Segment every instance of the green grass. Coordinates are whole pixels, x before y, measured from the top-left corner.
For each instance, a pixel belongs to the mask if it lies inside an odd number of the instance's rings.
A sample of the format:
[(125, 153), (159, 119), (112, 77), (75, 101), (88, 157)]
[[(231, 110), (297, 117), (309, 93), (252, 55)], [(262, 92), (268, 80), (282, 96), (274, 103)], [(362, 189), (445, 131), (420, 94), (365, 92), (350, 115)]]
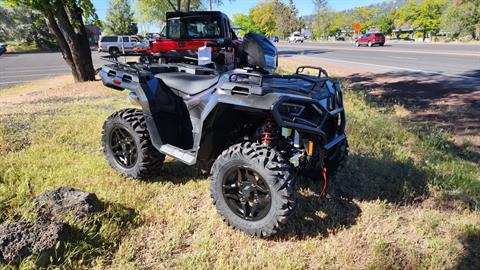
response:
[[(72, 240), (66, 243), (66, 253), (52, 261), (52, 267), (75, 269), (289, 269), (449, 269), (456, 267), (467, 269), (479, 269), (480, 205), (480, 184), (477, 154), (472, 148), (455, 146), (449, 140), (448, 134), (415, 126), (394, 114), (391, 109), (370, 103), (364, 94), (350, 90), (344, 82), (351, 160), (335, 182), (329, 184), (329, 192), (343, 195), (318, 198), (319, 183), (309, 181), (301, 182), (299, 189), (298, 207), (285, 233), (271, 239), (258, 239), (228, 228), (217, 215), (208, 193), (209, 179), (198, 174), (196, 169), (168, 159), (161, 177), (147, 181), (133, 181), (122, 177), (108, 167), (101, 150), (100, 140), (103, 121), (116, 110), (130, 106), (125, 94), (106, 89), (97, 82), (52, 88), (47, 91), (56, 98), (46, 98), (39, 93), (36, 102), (25, 103), (17, 107), (0, 107), (0, 223), (35, 219), (30, 202), (36, 194), (61, 186), (71, 186), (95, 193), (105, 204), (104, 211), (96, 214), (87, 221), (69, 221), (76, 231)], [(37, 90), (34, 86), (29, 90), (10, 91), (0, 97), (8, 106), (11, 96), (17, 102)], [(32, 269), (36, 258), (23, 259), (20, 269)], [(85, 96), (74, 99), (78, 92)], [(17, 267), (3, 266), (9, 270)]]

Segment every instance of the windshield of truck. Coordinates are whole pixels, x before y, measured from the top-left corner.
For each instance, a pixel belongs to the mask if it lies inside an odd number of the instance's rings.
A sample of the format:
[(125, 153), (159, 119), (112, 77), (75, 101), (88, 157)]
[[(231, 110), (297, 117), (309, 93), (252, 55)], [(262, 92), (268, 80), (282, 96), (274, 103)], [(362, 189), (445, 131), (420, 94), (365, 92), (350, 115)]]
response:
[(168, 38), (173, 39), (210, 39), (221, 38), (221, 29), (219, 20), (216, 18), (211, 18), (199, 16), (191, 16), (187, 17), (172, 18), (168, 20)]

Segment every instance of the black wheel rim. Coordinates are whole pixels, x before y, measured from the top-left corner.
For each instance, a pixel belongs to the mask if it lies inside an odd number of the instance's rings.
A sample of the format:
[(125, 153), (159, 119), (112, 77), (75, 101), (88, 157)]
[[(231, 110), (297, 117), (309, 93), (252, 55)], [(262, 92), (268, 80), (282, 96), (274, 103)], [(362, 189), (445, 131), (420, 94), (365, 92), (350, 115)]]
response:
[(137, 147), (135, 141), (130, 133), (126, 128), (122, 127), (114, 127), (111, 131), (109, 143), (113, 155), (118, 164), (125, 168), (132, 168), (137, 162), (138, 156)]
[(246, 220), (255, 221), (264, 218), (268, 213), (271, 207), (271, 202), (272, 202), (270, 190), (264, 179), (258, 173), (251, 169), (246, 167), (236, 167), (228, 171), (225, 176), (222, 186), (223, 195), (229, 208), (238, 216)]

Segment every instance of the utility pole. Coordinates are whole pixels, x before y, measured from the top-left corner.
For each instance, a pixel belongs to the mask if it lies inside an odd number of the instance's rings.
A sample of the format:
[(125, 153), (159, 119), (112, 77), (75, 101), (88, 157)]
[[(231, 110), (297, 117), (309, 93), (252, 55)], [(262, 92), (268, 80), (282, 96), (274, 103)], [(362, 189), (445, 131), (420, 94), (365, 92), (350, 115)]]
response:
[(211, 12), (213, 10), (212, 5), (212, 1), (214, 0), (209, 0), (209, 4), (210, 10)]

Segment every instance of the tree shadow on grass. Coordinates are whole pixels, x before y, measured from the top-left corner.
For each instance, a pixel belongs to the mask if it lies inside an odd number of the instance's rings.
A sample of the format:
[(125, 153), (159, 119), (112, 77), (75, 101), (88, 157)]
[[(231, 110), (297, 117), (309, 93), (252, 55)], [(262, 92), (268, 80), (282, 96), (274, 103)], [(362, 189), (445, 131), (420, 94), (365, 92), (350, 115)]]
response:
[(335, 181), (330, 184), (333, 193), (344, 197), (368, 201), (377, 199), (391, 203), (404, 204), (408, 204), (421, 201), (428, 196), (427, 174), (421, 169), (416, 166), (412, 160), (400, 161), (391, 156), (386, 154), (380, 158), (376, 158), (357, 154), (351, 154), (347, 165), (345, 169), (340, 171)]
[(461, 241), (465, 250), (464, 254), (454, 269), (461, 270), (480, 269), (480, 231), (479, 229), (464, 233), (462, 237)]
[(168, 161), (163, 164), (161, 172), (158, 176), (147, 180), (153, 182), (170, 182), (176, 184), (184, 184), (192, 180), (205, 180), (210, 176), (202, 174), (198, 166), (189, 166), (180, 162), (181, 161)]
[(302, 239), (315, 236), (320, 235), (325, 237), (343, 228), (347, 228), (355, 224), (357, 217), (361, 214), (361, 210), (359, 206), (351, 200), (341, 197), (328, 195), (323, 197), (318, 196), (321, 192), (321, 184), (317, 181), (306, 179), (301, 179), (299, 190), (297, 197), (296, 207), (287, 225), (286, 229), (277, 236), (274, 236), (273, 239), (281, 240), (291, 238), (297, 238)]
[(353, 91), (364, 92), (367, 96), (367, 100), (371, 105), (383, 107), (388, 106), (401, 105), (410, 112), (407, 116), (408, 119), (425, 127), (434, 127), (452, 131), (457, 136), (461, 137), (477, 136), (480, 129), (478, 118), (478, 112), (480, 108), (480, 70), (471, 70), (457, 77), (450, 77), (435, 73), (431, 73), (408, 71), (395, 71), (371, 74), (354, 74), (345, 78), (349, 81)]
[(110, 264), (114, 254), (118, 249), (123, 237), (128, 234), (124, 233), (141, 225), (142, 221), (137, 211), (118, 203), (102, 203), (99, 211), (95, 213), (87, 219), (70, 222), (71, 229), (70, 238), (65, 242), (53, 263), (61, 268), (70, 269), (82, 268), (82, 266), (88, 265), (100, 256), (106, 258), (105, 263)]
[(353, 154), (350, 158), (346, 168), (339, 172), (336, 180), (328, 183), (328, 196), (318, 197), (322, 189), (322, 181), (317, 180), (299, 179), (297, 183), (299, 190), (296, 209), (287, 226), (285, 233), (279, 235), (278, 239), (295, 237), (302, 238), (320, 235), (325, 237), (341, 229), (348, 228), (356, 223), (357, 218), (361, 213), (361, 209), (352, 199), (363, 201), (382, 200), (390, 203), (407, 204), (420, 201), (427, 197), (428, 191), (426, 174), (416, 167), (413, 163), (396, 160), (392, 157), (386, 156), (379, 159)]

